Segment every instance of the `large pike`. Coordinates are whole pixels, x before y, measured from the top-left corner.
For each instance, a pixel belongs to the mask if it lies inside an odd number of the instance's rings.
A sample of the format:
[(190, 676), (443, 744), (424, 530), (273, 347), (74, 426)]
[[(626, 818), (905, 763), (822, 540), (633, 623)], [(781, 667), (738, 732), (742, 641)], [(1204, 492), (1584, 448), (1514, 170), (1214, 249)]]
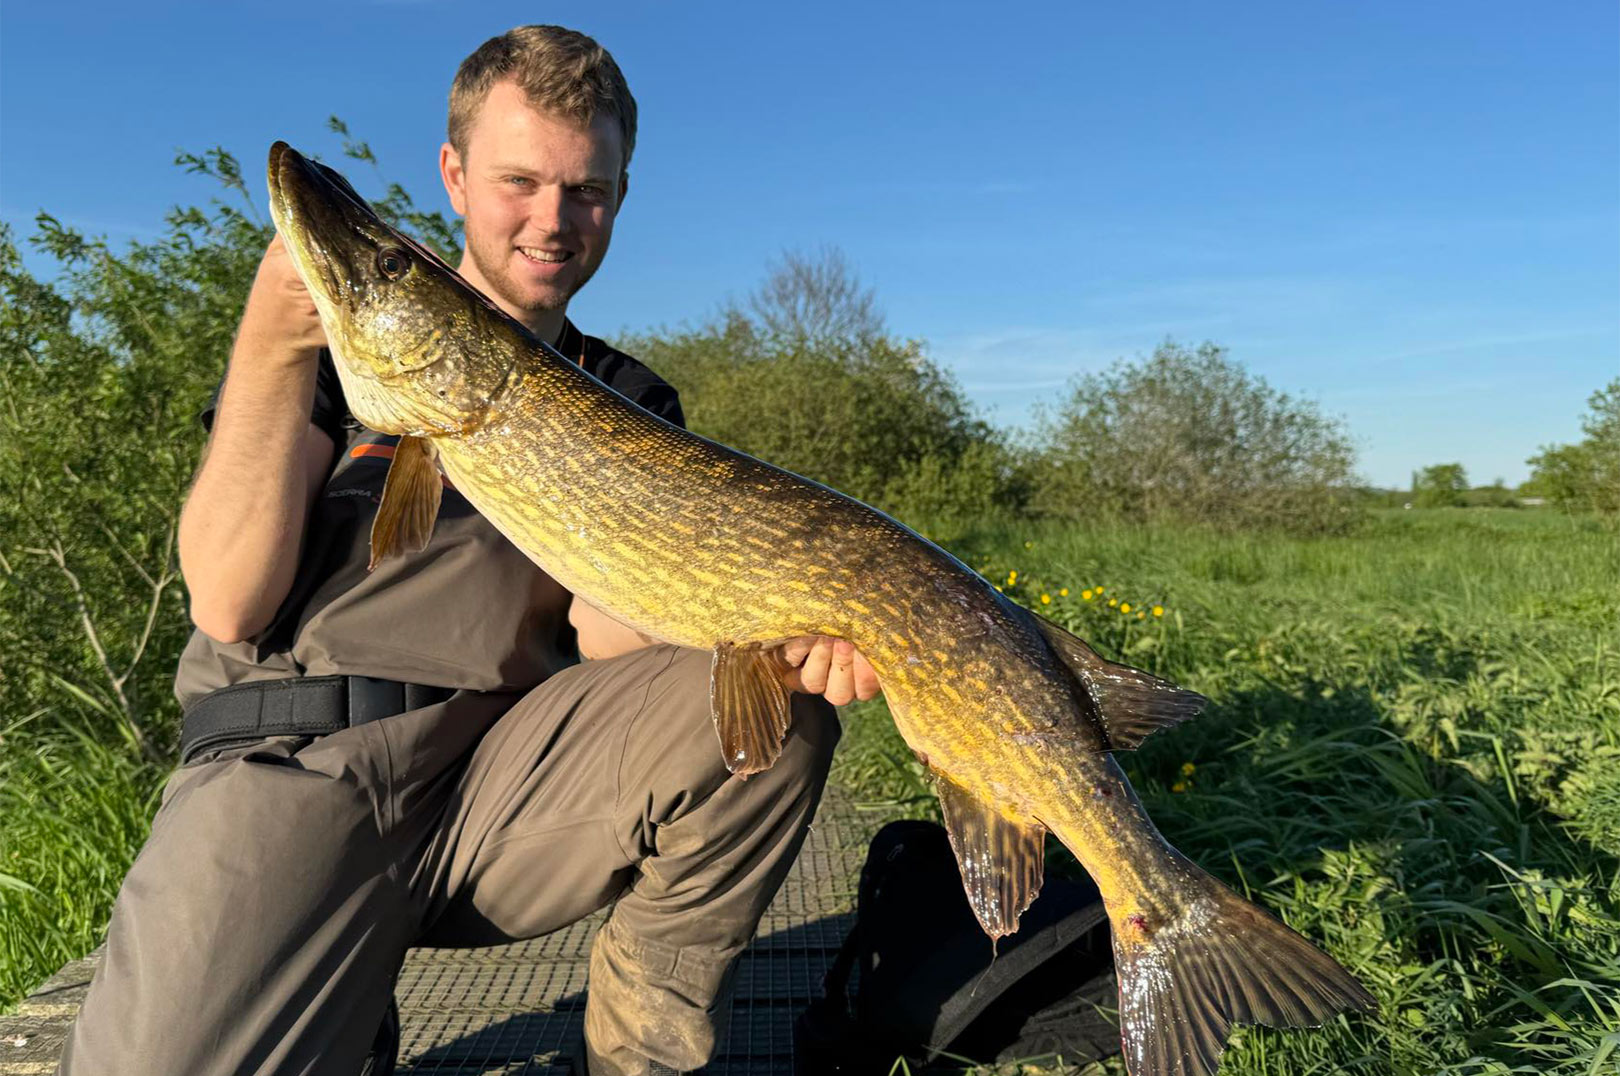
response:
[(796, 635), (830, 635), (852, 640), (875, 668), (900, 733), (932, 773), (972, 908), (992, 938), (1011, 934), (1041, 884), (1044, 837), (1053, 832), (1090, 872), (1104, 897), (1113, 930), (1124, 1051), (1132, 1076), (1213, 1073), (1232, 1025), (1313, 1026), (1374, 1001), (1353, 977), (1311, 943), (1198, 868), (1161, 838), (1111, 753), (1133, 749), (1150, 733), (1193, 717), (1205, 699), (1143, 672), (1104, 660), (1082, 640), (1008, 600), (959, 560), (887, 516), (828, 488), (678, 428), (637, 407), (535, 338), (425, 249), (383, 223), (338, 174), (277, 142), (268, 169), (274, 219), (317, 305), (352, 413), (372, 429), (401, 436), (373, 532), (374, 556), (421, 547), (438, 511), (439, 467), (488, 520), (568, 590), (650, 637), (714, 652), (712, 695), (720, 747), (731, 770), (744, 776), (773, 764), (789, 722), (789, 700), (772, 647)]

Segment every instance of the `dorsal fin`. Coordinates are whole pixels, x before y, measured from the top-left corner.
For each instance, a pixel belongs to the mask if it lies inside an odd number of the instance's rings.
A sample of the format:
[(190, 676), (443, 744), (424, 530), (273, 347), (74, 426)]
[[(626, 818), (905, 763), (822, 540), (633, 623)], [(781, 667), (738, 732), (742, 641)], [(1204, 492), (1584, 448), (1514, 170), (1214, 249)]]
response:
[(1109, 751), (1135, 750), (1154, 731), (1179, 724), (1194, 717), (1208, 701), (1203, 696), (1136, 668), (1104, 659), (1082, 639), (1037, 614), (1032, 614), (1056, 654), (1075, 674), (1091, 696), (1101, 717)]

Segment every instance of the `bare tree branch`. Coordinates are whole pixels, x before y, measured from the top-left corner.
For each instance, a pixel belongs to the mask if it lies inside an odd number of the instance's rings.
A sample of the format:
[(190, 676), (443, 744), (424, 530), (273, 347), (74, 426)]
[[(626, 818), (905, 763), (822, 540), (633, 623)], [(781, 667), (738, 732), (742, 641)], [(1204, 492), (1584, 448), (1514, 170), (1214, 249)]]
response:
[(84, 634), (105, 676), (118, 705), (120, 716), (142, 753), (154, 761), (158, 761), (160, 756), (141, 727), (131, 702), (124, 690), (124, 679), (115, 673), (90, 611), (86, 596), (79, 579), (69, 566), (59, 537), (49, 547), (28, 551), (44, 555), (54, 563), (66, 579), (74, 597)]
[(174, 551), (178, 524), (171, 522), (166, 538), (162, 563), (164, 567), (157, 581), (153, 581), (147, 576), (152, 592), (144, 624), (124, 673), (120, 680), (120, 686), (133, 673), (141, 658), (154, 629), (164, 595), (168, 587), (180, 574), (173, 565)]

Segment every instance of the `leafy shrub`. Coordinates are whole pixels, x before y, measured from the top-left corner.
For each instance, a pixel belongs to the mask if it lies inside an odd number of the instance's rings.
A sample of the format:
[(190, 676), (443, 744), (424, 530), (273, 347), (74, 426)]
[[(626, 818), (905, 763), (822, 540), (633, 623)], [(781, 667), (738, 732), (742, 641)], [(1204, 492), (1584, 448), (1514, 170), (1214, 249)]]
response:
[(1461, 463), (1435, 464), (1414, 473), (1412, 485), (1412, 501), (1420, 507), (1453, 507), (1462, 505), (1469, 488), (1464, 467)]
[[(231, 154), (218, 149), (176, 157), (177, 166), (210, 176), (242, 201), (172, 209), (163, 235), (116, 250), (41, 213), (32, 243), (61, 269), (56, 281), (42, 282), (26, 268), (10, 228), (0, 224), (0, 386), (7, 403), (0, 411), (0, 716), (13, 717), (50, 705), (80, 729), (130, 746), (148, 761), (168, 759), (175, 748), (178, 713), (171, 687), (174, 663), (190, 630), (175, 545), (179, 510), (204, 438), (196, 417), (224, 370), (249, 287), (272, 233)], [(420, 213), (396, 185), (378, 205), (383, 215), (441, 248), (455, 240), (457, 230), (436, 213)], [(365, 143), (344, 142), (349, 158), (373, 161)]]
[(837, 253), (824, 253), (819, 261), (789, 254), (745, 305), (731, 307), (711, 323), (696, 329), (650, 333), (620, 342), (678, 388), (692, 430), (834, 487), (923, 528), (958, 529), (988, 513), (1021, 513), (1028, 483), (1020, 458), (1001, 435), (976, 418), (956, 380), (923, 354), (920, 343), (896, 339), (885, 330), (869, 291), (860, 288)]
[(1525, 494), (1544, 497), (1555, 504), (1570, 509), (1596, 511), (1610, 517), (1620, 517), (1620, 377), (1593, 393), (1589, 400), (1589, 413), (1581, 420), (1585, 439), (1574, 445), (1548, 446), (1527, 461), (1532, 469), (1531, 478), (1520, 491)]
[(1341, 421), (1323, 416), (1313, 404), (1281, 393), (1228, 357), (1224, 349), (1207, 343), (1192, 351), (1167, 341), (1147, 360), (1117, 363), (1112, 369), (1077, 379), (1067, 400), (1040, 413), (1035, 440), (1040, 456), (1035, 504), (1046, 515), (1070, 519), (1106, 516), (1132, 520), (1179, 520), (1224, 525), (1280, 526), (1305, 531), (1340, 531), (1352, 520), (1354, 447)]

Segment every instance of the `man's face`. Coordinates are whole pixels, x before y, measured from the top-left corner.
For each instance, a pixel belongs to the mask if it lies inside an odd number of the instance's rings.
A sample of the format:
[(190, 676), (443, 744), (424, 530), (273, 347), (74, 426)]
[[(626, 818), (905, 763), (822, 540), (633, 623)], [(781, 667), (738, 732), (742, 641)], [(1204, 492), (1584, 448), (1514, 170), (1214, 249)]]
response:
[(608, 250), (614, 218), (627, 188), (622, 166), (622, 137), (616, 118), (600, 113), (588, 128), (566, 117), (533, 108), (514, 81), (502, 81), (491, 89), (471, 126), (464, 160), (448, 143), (441, 148), (441, 172), (454, 209), (465, 217), (466, 254), (462, 273), (521, 320), (544, 311), (560, 311), (595, 272)]

